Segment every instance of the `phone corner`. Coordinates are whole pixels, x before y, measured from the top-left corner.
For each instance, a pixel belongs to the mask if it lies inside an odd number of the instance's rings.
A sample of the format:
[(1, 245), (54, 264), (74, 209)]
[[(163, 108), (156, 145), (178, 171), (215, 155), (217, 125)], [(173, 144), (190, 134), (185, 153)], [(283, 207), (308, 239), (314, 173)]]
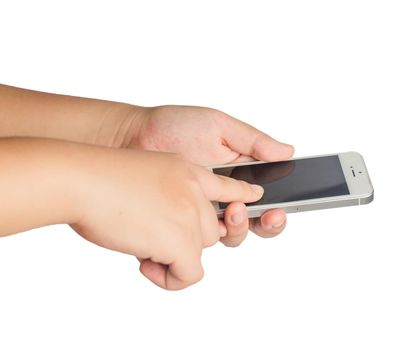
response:
[(352, 151), (344, 152), (350, 155), (355, 158), (364, 159), (361, 153), (356, 151), (354, 151), (350, 150)]
[(224, 210), (220, 208), (219, 204), (220, 203), (216, 201), (212, 201), (211, 203), (217, 215), (218, 220), (219, 219), (223, 219), (224, 215)]
[(368, 204), (372, 202), (374, 199), (374, 188), (370, 193), (366, 194), (368, 195), (360, 198), (359, 199), (359, 204), (362, 205)]

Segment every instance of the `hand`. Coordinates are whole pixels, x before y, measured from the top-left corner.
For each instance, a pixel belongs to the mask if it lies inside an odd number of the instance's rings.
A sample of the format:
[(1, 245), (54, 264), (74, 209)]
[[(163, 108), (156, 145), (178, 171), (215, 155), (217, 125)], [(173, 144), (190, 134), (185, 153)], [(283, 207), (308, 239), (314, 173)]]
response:
[[(127, 135), (132, 135), (125, 143), (127, 147), (141, 149), (176, 153), (180, 154), (189, 161), (202, 165), (222, 164), (255, 160), (278, 161), (290, 158), (293, 154), (294, 150), (292, 146), (279, 142), (249, 125), (214, 109), (200, 107), (182, 106), (161, 106), (152, 108), (136, 108), (133, 115), (136, 119), (135, 130), (129, 130)], [(226, 209), (222, 226), (226, 235), (220, 239), (226, 246), (237, 246), (244, 240), (249, 228), (261, 237), (272, 237), (282, 232), (286, 225), (286, 215), (283, 209), (269, 210), (259, 218), (248, 219), (245, 205), (240, 201), (232, 201)]]
[[(0, 85), (0, 137), (15, 136), (41, 137), (114, 147), (128, 147), (138, 149), (180, 153), (184, 158), (201, 165), (218, 164), (256, 159), (268, 161), (282, 160), (291, 157), (293, 150), (291, 146), (280, 143), (252, 127), (216, 110), (198, 107), (168, 106), (145, 108), (114, 102), (43, 93)], [(248, 227), (262, 237), (273, 237), (284, 229), (286, 217), (284, 211), (278, 209), (269, 211), (260, 218), (248, 221), (244, 204), (240, 202), (233, 202), (227, 208), (224, 222), (228, 235), (222, 239), (225, 245), (237, 246), (245, 237)]]
[(226, 202), (232, 201), (251, 202), (261, 198), (264, 189), (244, 182), (213, 174), (203, 167), (187, 162), (172, 154), (155, 152), (145, 152), (130, 150), (119, 150), (102, 147), (86, 146), (89, 151), (85, 151), (82, 145), (78, 145), (83, 149), (75, 153), (83, 162), (77, 167), (81, 178), (80, 195), (83, 214), (77, 223), (70, 225), (83, 237), (101, 246), (114, 250), (134, 255), (141, 261), (140, 270), (148, 278), (160, 287), (171, 290), (180, 289), (198, 281), (204, 275), (200, 259), (202, 249), (216, 243), (225, 232), (219, 225), (211, 200)]

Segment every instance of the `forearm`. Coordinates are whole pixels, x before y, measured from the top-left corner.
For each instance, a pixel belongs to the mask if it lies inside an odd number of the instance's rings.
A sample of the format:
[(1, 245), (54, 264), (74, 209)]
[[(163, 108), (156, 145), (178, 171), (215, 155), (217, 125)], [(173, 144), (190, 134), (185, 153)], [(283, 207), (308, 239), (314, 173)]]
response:
[(51, 140), (23, 138), (2, 138), (0, 144), (0, 236), (3, 236), (42, 226), (61, 223), (73, 223), (80, 219), (81, 211), (80, 186), (81, 188), (80, 172), (78, 164), (81, 160), (76, 158), (78, 148), (83, 146), (78, 144)]
[(140, 114), (142, 107), (116, 102), (60, 95), (40, 92), (17, 88), (0, 84), (0, 137), (21, 136), (52, 138), (115, 147), (121, 147), (134, 138), (134, 134), (140, 126)]

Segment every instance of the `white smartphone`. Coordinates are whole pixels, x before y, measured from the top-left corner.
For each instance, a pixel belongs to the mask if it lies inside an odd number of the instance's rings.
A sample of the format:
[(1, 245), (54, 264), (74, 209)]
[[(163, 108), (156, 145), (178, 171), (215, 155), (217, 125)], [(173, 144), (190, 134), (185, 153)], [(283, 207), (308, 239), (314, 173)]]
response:
[[(264, 195), (258, 202), (246, 203), (249, 217), (260, 217), (267, 209), (282, 208), (289, 213), (329, 208), (366, 204), (370, 203), (374, 197), (374, 190), (363, 158), (357, 151), (344, 153), (296, 158), (278, 162), (268, 162), (259, 161), (212, 166), (208, 168), (216, 174), (227, 176), (254, 184), (258, 184), (264, 187)], [(213, 202), (218, 217), (222, 219), (227, 203)]]

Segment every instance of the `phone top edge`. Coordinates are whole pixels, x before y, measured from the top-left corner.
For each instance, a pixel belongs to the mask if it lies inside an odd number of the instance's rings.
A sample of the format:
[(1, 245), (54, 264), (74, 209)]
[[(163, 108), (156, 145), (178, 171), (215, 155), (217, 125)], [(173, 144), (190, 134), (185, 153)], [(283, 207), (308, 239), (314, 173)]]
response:
[(219, 164), (215, 164), (207, 166), (207, 169), (211, 170), (211, 171), (216, 168), (222, 168), (238, 166), (244, 166), (256, 164), (269, 163), (287, 161), (312, 158), (318, 158), (332, 156), (338, 156), (342, 154), (354, 154), (358, 155), (363, 159), (362, 155), (359, 152), (355, 151), (348, 151), (346, 152), (334, 153), (315, 155), (311, 155), (299, 157), (294, 157), (287, 159), (275, 161), (269, 162), (271, 161), (264, 161), (258, 160), (246, 162), (233, 163)]

